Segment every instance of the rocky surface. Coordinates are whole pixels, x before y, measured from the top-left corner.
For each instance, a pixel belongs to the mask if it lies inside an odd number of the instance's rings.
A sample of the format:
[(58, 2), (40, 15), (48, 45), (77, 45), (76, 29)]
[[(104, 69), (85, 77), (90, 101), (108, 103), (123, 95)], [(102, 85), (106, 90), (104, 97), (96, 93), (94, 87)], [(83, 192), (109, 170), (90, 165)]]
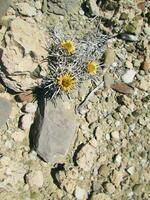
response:
[[(12, 5), (5, 14), (8, 24), (0, 29), (0, 65), (1, 69), (0, 104), (0, 145), (0, 199), (9, 200), (15, 199), (20, 200), (90, 200), (149, 200), (150, 196), (150, 141), (149, 137), (150, 125), (150, 73), (149, 65), (150, 59), (150, 46), (149, 42), (150, 34), (149, 28), (150, 22), (150, 5), (148, 1), (137, 0), (133, 1), (116, 0), (96, 1), (91, 0), (83, 1), (70, 1), (40, 0), (32, 1), (12, 0)], [(61, 24), (65, 28), (65, 33), (79, 38), (89, 30), (93, 32), (96, 28), (95, 16), (100, 16), (100, 30), (112, 36), (108, 43), (108, 47), (101, 61), (104, 65), (100, 69), (100, 76), (101, 84), (88, 101), (80, 109), (80, 113), (76, 112), (77, 122), (79, 126), (75, 134), (73, 130), (61, 131), (64, 126), (57, 127), (60, 132), (50, 130), (55, 140), (48, 140), (43, 137), (42, 142), (47, 142), (55, 150), (67, 143), (67, 152), (58, 152), (66, 156), (61, 160), (57, 160), (52, 163), (45, 163), (30, 146), (30, 128), (34, 118), (37, 104), (30, 89), (40, 81), (40, 75), (44, 75), (48, 64), (42, 61), (47, 55), (46, 49), (49, 44), (47, 27), (52, 27), (57, 24)], [(72, 94), (71, 106), (78, 106), (95, 87), (92, 81), (84, 82), (80, 89)], [(74, 116), (69, 113), (59, 115), (49, 113), (46, 119), (49, 124), (53, 123), (51, 127), (65, 116), (69, 116), (69, 127), (73, 126)], [(2, 3), (6, 11), (8, 1), (0, 1), (0, 16), (4, 15)], [(15, 102), (14, 93), (22, 91), (17, 97)], [(67, 109), (58, 105), (58, 111)], [(74, 133), (74, 140), (70, 139)], [(46, 152), (50, 150), (44, 146)]]
[(44, 160), (49, 163), (56, 162), (60, 161), (67, 153), (70, 145), (71, 144), (75, 134), (78, 127), (78, 123), (76, 119), (74, 110), (70, 102), (65, 98), (57, 100), (56, 105), (55, 105), (51, 102), (48, 101), (44, 103), (44, 100), (39, 100), (38, 108), (36, 113), (35, 114), (34, 124), (33, 124), (31, 128), (30, 133), (32, 139), (31, 143), (32, 147), (36, 150), (39, 156)]

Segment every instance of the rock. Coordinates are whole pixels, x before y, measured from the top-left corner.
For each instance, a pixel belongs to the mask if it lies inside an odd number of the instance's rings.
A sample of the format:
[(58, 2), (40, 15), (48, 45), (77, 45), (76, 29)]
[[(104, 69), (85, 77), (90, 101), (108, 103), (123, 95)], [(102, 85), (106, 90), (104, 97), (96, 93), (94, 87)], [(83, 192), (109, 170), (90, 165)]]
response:
[(90, 171), (94, 163), (97, 156), (96, 153), (96, 148), (94, 147), (89, 143), (88, 143), (84, 145), (78, 153), (76, 159), (76, 161), (79, 167), (83, 169), (83, 171)]
[(137, 5), (137, 7), (143, 11), (145, 11), (145, 2), (139, 2)]
[(5, 87), (0, 83), (0, 93), (3, 93), (5, 91)]
[(124, 83), (128, 83), (126, 84), (133, 82), (134, 78), (136, 74), (136, 71), (132, 69), (128, 70), (122, 77), (122, 81), (123, 79)]
[(104, 62), (106, 67), (108, 67), (108, 68), (115, 62), (116, 56), (114, 49), (110, 48), (106, 50), (105, 55), (105, 61)]
[(33, 94), (31, 90), (27, 90), (29, 91), (26, 91), (22, 93), (21, 92), (18, 96), (17, 94), (15, 98), (17, 100), (15, 101), (21, 102), (25, 102), (29, 103), (32, 102), (34, 97), (33, 98)]
[(29, 187), (34, 187), (41, 188), (43, 185), (43, 181), (44, 181), (43, 177), (43, 173), (39, 170), (37, 171), (33, 171), (27, 174), (26, 174), (25, 178), (26, 182), (31, 186)]
[(26, 55), (27, 54), (32, 52), (36, 57), (41, 56), (39, 57), (45, 56), (47, 55), (46, 46), (46, 42), (44, 34), (38, 27), (36, 23), (33, 21), (29, 22), (17, 17), (11, 23), (10, 27), (12, 36), (14, 41), (18, 43), (24, 50)]
[(116, 154), (114, 159), (115, 163), (116, 163), (120, 165), (122, 161), (122, 159), (121, 155), (117, 154), (117, 156)]
[(149, 62), (145, 60), (141, 65), (141, 69), (144, 69), (142, 70), (147, 71), (149, 68)]
[(109, 175), (110, 171), (108, 166), (106, 165), (101, 165), (98, 171), (99, 175), (104, 176), (102, 177), (107, 177)]
[(41, 10), (42, 8), (42, 4), (40, 0), (35, 2), (35, 7), (37, 10)]
[(26, 136), (24, 132), (14, 132), (14, 134), (13, 132), (11, 136), (15, 142), (22, 142), (24, 140), (25, 136)]
[(132, 166), (128, 168), (127, 171), (130, 175), (133, 175), (135, 171), (135, 167), (133, 166)]
[(114, 83), (111, 87), (113, 89), (118, 92), (125, 94), (131, 94), (133, 92), (133, 88), (122, 82), (116, 82), (118, 83)]
[(67, 193), (72, 194), (74, 193), (76, 187), (78, 176), (78, 170), (76, 168), (72, 168), (67, 170), (62, 170), (58, 171), (57, 175), (56, 173), (56, 178), (61, 189), (65, 190)]
[(24, 107), (23, 105), (22, 111), (28, 113), (34, 113), (36, 111), (37, 107), (38, 106), (34, 103), (30, 103), (26, 104)]
[(100, 193), (98, 194), (94, 195), (96, 194), (92, 195), (91, 200), (111, 200), (111, 198), (109, 197), (110, 196), (104, 193)]
[(123, 181), (123, 173), (120, 171), (114, 170), (111, 178), (112, 184), (113, 182), (115, 186), (118, 187), (119, 187), (120, 183)]
[(132, 42), (135, 42), (139, 41), (139, 38), (135, 35), (130, 34), (126, 33), (121, 33), (121, 35), (120, 33), (118, 37), (124, 40)]
[(10, 115), (12, 109), (12, 105), (11, 104), (7, 99), (0, 97), (0, 127), (7, 122), (8, 119)]
[(33, 121), (32, 119), (32, 115), (30, 114), (24, 114), (26, 115), (22, 115), (20, 118), (19, 123), (19, 128), (21, 128), (23, 130), (29, 130), (31, 125)]
[(117, 131), (113, 131), (112, 133), (111, 131), (111, 136), (113, 139), (118, 140), (120, 139), (119, 134), (119, 132)]
[(90, 123), (91, 123), (97, 120), (98, 119), (98, 115), (96, 110), (91, 110), (87, 113), (86, 118), (86, 120)]
[(30, 132), (31, 136), (31, 141), (30, 141), (32, 146), (37, 152), (39, 156), (43, 158), (46, 162), (57, 162), (66, 155), (71, 144), (77, 127), (78, 125), (73, 108), (67, 98), (65, 99), (64, 97), (64, 101), (60, 99), (57, 100), (57, 104), (55, 105), (51, 102), (49, 101), (48, 100), (46, 104), (44, 99), (39, 100), (39, 102), (37, 110), (35, 114), (34, 124), (31, 128)]
[(77, 199), (78, 200), (82, 200), (87, 199), (87, 193), (85, 189), (81, 188), (78, 186), (77, 186), (75, 190), (75, 196)]
[(104, 134), (102, 129), (103, 128), (99, 126), (97, 127), (96, 128), (94, 132), (94, 134), (95, 136), (98, 141), (101, 141)]
[(20, 14), (22, 14), (22, 15), (31, 17), (36, 15), (36, 9), (27, 3), (25, 2), (21, 3), (18, 3), (17, 7)]
[(143, 79), (140, 81), (139, 88), (145, 91), (150, 91), (150, 81), (149, 76), (145, 79)]
[(46, 1), (48, 0), (44, 1), (47, 2), (49, 12), (52, 13), (56, 14), (57, 15), (63, 15), (76, 13), (78, 12), (80, 8), (80, 4), (81, 4), (79, 0), (73, 1), (75, 0), (68, 0), (52, 1)]
[(90, 16), (95, 17), (93, 16), (98, 16), (99, 14), (99, 9), (98, 5), (97, 5), (95, 0), (87, 0), (86, 3), (86, 5), (89, 10), (89, 12)]
[(119, 20), (127, 20), (128, 18), (128, 13), (122, 12), (124, 13), (121, 13)]
[(110, 74), (105, 74), (104, 77), (104, 84), (105, 88), (110, 88), (113, 83), (114, 83), (114, 79), (112, 75)]
[(18, 17), (11, 21), (10, 26), (10, 27), (6, 33), (5, 36), (4, 41), (5, 39), (6, 46), (3, 50), (2, 58), (1, 59), (3, 64), (1, 68), (1, 76), (4, 83), (7, 87), (17, 92), (23, 91), (33, 87), (35, 84), (36, 86), (36, 80), (32, 79), (30, 75), (37, 67), (39, 62), (40, 64), (42, 59), (47, 56), (45, 37), (44, 33), (38, 28), (36, 22), (31, 20), (28, 22)]
[(145, 29), (144, 27), (144, 32), (149, 38), (150, 36), (150, 27), (146, 27)]
[(111, 183), (106, 183), (104, 186), (105, 190), (110, 194), (114, 193), (115, 191), (115, 186)]
[(125, 64), (126, 68), (131, 69), (133, 69), (133, 65), (132, 62), (128, 61), (127, 60)]

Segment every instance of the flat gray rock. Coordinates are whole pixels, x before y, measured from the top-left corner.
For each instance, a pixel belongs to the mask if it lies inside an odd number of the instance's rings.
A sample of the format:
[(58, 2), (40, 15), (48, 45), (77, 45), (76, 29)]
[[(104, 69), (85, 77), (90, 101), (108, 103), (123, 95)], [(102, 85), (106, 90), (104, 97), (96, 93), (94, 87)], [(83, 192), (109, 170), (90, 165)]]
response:
[(35, 119), (30, 131), (30, 136), (31, 147), (33, 147), (37, 152), (40, 157), (44, 160), (49, 163), (53, 162), (57, 162), (67, 154), (70, 145), (73, 141), (73, 137), (75, 133), (78, 123), (77, 123), (73, 107), (72, 107), (70, 102), (66, 101), (63, 101), (60, 99), (57, 100), (57, 105), (55, 106), (49, 101), (48, 100), (45, 104), (43, 99), (39, 103), (39, 105), (35, 115)]
[(7, 99), (0, 97), (0, 127), (6, 123), (8, 119), (11, 112), (12, 107), (11, 104)]

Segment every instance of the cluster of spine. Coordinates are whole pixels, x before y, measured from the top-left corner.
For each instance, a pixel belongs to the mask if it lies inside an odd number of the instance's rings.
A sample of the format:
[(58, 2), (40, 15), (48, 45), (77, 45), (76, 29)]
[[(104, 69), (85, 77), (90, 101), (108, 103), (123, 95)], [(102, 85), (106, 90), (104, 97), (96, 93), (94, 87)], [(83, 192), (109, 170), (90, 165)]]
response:
[(47, 76), (42, 78), (42, 81), (39, 87), (42, 91), (44, 96), (47, 100), (51, 100), (55, 102), (58, 96), (60, 96), (65, 93), (67, 95), (73, 91), (73, 90), (78, 88), (84, 80), (97, 78), (99, 70), (101, 67), (100, 60), (107, 46), (108, 36), (101, 33), (97, 31), (95, 33), (91, 32), (87, 33), (82, 39), (68, 38), (61, 34), (62, 32), (55, 29), (51, 31), (52, 43), (48, 50), (48, 55), (47, 59), (49, 72), (48, 72)]

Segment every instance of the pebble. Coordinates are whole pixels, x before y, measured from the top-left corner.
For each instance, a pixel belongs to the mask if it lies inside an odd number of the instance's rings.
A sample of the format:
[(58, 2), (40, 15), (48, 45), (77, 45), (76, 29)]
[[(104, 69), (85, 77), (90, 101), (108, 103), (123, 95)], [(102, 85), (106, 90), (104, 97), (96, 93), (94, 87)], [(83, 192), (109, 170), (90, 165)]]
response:
[(140, 83), (139, 88), (145, 91), (149, 91), (150, 89), (150, 81), (148, 80), (142, 79)]
[(99, 170), (98, 171), (99, 175), (104, 176), (102, 177), (107, 177), (109, 174), (109, 167), (108, 166), (104, 164), (105, 165), (100, 166)]
[(82, 16), (84, 16), (84, 11), (83, 10), (79, 10), (79, 14)]
[(111, 183), (106, 183), (104, 187), (105, 189), (109, 194), (113, 194), (115, 191), (115, 186)]
[(19, 11), (22, 15), (31, 17), (36, 15), (36, 9), (28, 4), (29, 3), (24, 2), (23, 3), (19, 3), (18, 6), (17, 5)]
[(148, 61), (144, 61), (141, 65), (141, 69), (144, 69), (142, 70), (147, 71), (149, 68), (149, 62)]
[(78, 152), (76, 160), (77, 163), (80, 168), (87, 172), (88, 171), (90, 171), (95, 161), (97, 155), (96, 154), (96, 148), (94, 148), (91, 144), (87, 143), (87, 144), (83, 146), (79, 152)]
[(144, 27), (144, 32), (149, 38), (150, 36), (150, 27), (146, 27), (145, 29)]
[(112, 139), (119, 140), (120, 139), (119, 132), (118, 131), (115, 131), (111, 132), (111, 135)]
[(82, 200), (87, 199), (87, 194), (86, 190), (78, 186), (77, 186), (75, 190), (75, 196), (77, 199), (78, 200)]
[(105, 56), (105, 61), (104, 59), (105, 66), (109, 68), (115, 61), (116, 57), (116, 55), (114, 49), (110, 48), (107, 50), (106, 49)]
[(125, 66), (129, 69), (133, 69), (133, 65), (132, 62), (128, 61), (126, 61)]
[(96, 127), (94, 134), (97, 140), (100, 141), (101, 141), (104, 134), (102, 129), (99, 125), (98, 127)]
[(125, 94), (131, 94), (133, 91), (132, 87), (131, 87), (126, 84), (122, 82), (116, 82), (118, 83), (114, 83), (111, 87), (113, 89), (118, 92)]
[(21, 128), (23, 130), (29, 130), (33, 120), (32, 119), (32, 115), (30, 114), (26, 114), (22, 116), (21, 117), (19, 121), (19, 128)]
[(96, 110), (91, 110), (87, 113), (86, 118), (89, 123), (91, 123), (97, 120), (98, 118), (98, 116)]
[(114, 79), (112, 75), (110, 74), (105, 74), (104, 77), (104, 84), (105, 88), (110, 88), (113, 83), (114, 83)]
[(113, 182), (115, 186), (118, 187), (119, 187), (119, 186), (123, 179), (123, 173), (120, 171), (114, 170), (111, 178), (112, 184)]
[(43, 185), (44, 180), (42, 171), (38, 170), (37, 171), (33, 171), (27, 174), (26, 173), (25, 179), (30, 186), (32, 187), (36, 186), (34, 187), (41, 188)]
[(120, 165), (122, 161), (122, 159), (121, 155), (117, 154), (115, 157), (114, 161), (116, 161), (114, 162)]
[(121, 39), (132, 42), (136, 42), (140, 40), (139, 39), (136, 35), (132, 35), (127, 33), (122, 33), (119, 35)]
[(127, 71), (122, 77), (123, 82), (129, 84), (127, 83), (132, 83), (136, 74), (136, 71), (132, 69), (131, 69)]
[(135, 171), (135, 167), (133, 166), (132, 166), (128, 168), (127, 171), (130, 175), (133, 175)]

